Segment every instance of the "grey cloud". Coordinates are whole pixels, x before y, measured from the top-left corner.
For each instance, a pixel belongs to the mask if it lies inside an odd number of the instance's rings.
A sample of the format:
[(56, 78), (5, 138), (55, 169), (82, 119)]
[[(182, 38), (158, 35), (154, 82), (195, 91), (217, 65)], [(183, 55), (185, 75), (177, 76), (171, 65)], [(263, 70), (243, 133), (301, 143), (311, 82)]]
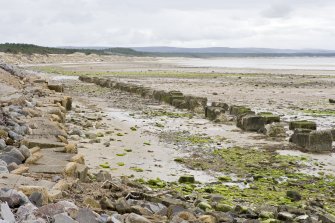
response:
[(289, 16), (293, 10), (290, 6), (281, 4), (275, 4), (277, 5), (272, 5), (268, 8), (262, 12), (262, 15), (269, 18), (280, 18)]
[(335, 48), (335, 43), (332, 37), (335, 31), (334, 20), (335, 1), (331, 0), (236, 0), (232, 1), (220, 0), (140, 0), (36, 0), (32, 1), (24, 0), (0, 0), (1, 7), (0, 12), (0, 42), (24, 42), (55, 46), (64, 45), (87, 46), (131, 46), (162, 45), (192, 47), (221, 46), (242, 47), (248, 46), (255, 47), (310, 48)]

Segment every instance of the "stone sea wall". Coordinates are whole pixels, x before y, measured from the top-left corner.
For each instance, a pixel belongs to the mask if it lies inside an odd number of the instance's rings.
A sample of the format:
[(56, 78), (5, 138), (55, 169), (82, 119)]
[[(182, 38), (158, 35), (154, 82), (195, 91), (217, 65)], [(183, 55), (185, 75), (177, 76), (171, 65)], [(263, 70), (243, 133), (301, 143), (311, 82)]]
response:
[[(236, 126), (245, 131), (257, 132), (265, 134), (270, 137), (275, 138), (284, 138), (288, 135), (285, 127), (287, 124), (280, 121), (280, 116), (267, 112), (260, 113), (256, 114), (252, 109), (244, 106), (230, 105), (223, 102), (213, 102), (209, 105), (206, 97), (198, 97), (190, 95), (185, 95), (179, 91), (170, 91), (156, 90), (137, 84), (123, 82), (104, 77), (97, 77), (81, 76), (78, 78), (82, 81), (90, 83), (94, 83), (102, 87), (113, 88), (131, 93), (140, 95), (143, 97), (149, 97), (168, 104), (180, 109), (186, 109), (192, 112), (202, 114), (208, 119), (215, 122), (222, 122), (234, 120), (236, 121)], [(335, 139), (334, 130), (326, 130), (318, 131), (316, 123), (309, 121), (301, 120), (299, 121), (293, 121), (289, 123), (289, 129), (295, 132), (290, 137), (289, 141), (306, 151), (313, 152), (329, 152), (333, 151), (332, 144)], [(312, 131), (305, 131), (306, 129)]]

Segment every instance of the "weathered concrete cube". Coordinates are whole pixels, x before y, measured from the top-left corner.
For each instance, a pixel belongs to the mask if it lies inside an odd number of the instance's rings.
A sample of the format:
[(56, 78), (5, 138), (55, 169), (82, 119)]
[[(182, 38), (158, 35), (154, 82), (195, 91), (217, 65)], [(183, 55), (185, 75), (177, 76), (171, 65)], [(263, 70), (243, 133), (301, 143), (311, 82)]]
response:
[(225, 109), (221, 107), (208, 106), (206, 107), (206, 111), (205, 115), (207, 119), (214, 121), (214, 120), (218, 121), (222, 120), (226, 110)]
[(197, 113), (201, 113), (205, 114), (205, 112), (207, 104), (207, 98), (205, 97), (198, 97), (187, 95), (189, 96), (185, 96), (185, 98), (187, 105), (188, 109)]
[(322, 130), (320, 131), (312, 131), (309, 136), (309, 143), (307, 147), (307, 150), (313, 152), (325, 152), (332, 151), (332, 140), (333, 142), (332, 134), (330, 130)]
[(331, 131), (333, 139), (334, 142), (335, 140), (335, 129), (331, 129), (330, 131)]
[(162, 90), (154, 90), (153, 95), (154, 99), (161, 101), (164, 94), (168, 94), (164, 91)]
[(52, 84), (48, 83), (48, 89), (53, 90), (57, 92), (64, 92), (64, 88), (62, 84)]
[(222, 108), (226, 111), (230, 110), (229, 109), (229, 105), (227, 103), (221, 102), (212, 102), (212, 106), (214, 107), (218, 107)]
[(261, 116), (264, 118), (266, 124), (270, 124), (274, 122), (280, 122), (280, 117), (279, 115), (275, 115), (270, 112), (262, 112), (257, 114)]
[(166, 103), (171, 104), (173, 103), (171, 102), (175, 99), (184, 99), (184, 94), (183, 96), (182, 92), (178, 91), (169, 91), (168, 93), (163, 95), (161, 99)]
[(235, 105), (231, 106), (229, 111), (230, 115), (237, 116), (239, 116), (245, 114), (255, 114), (255, 112), (251, 111), (251, 109), (247, 107), (243, 106), (238, 106)]
[(187, 104), (185, 100), (183, 99), (173, 99), (172, 102), (172, 106), (173, 106), (180, 109), (187, 109)]
[(301, 121), (291, 121), (289, 124), (289, 129), (292, 130), (299, 128), (303, 129), (307, 129), (316, 130), (317, 128), (317, 126), (315, 122), (303, 120), (299, 120)]
[(273, 123), (269, 124), (266, 124), (264, 130), (262, 132), (266, 135), (270, 137), (280, 138), (285, 137), (287, 136), (285, 128), (283, 124), (279, 123)]
[(265, 123), (264, 118), (260, 116), (256, 115), (246, 115), (242, 117), (241, 122), (241, 128), (246, 131), (258, 131), (265, 127)]
[(309, 136), (312, 130), (308, 129), (298, 129), (300, 128), (296, 129), (295, 128), (294, 132), (291, 136), (289, 140), (291, 142), (301, 147), (305, 148), (309, 143)]
[(290, 142), (291, 142), (305, 149), (310, 152), (327, 152), (332, 151), (332, 144), (333, 138), (331, 130), (319, 130), (319, 131), (307, 129), (296, 129), (294, 133), (290, 138)]

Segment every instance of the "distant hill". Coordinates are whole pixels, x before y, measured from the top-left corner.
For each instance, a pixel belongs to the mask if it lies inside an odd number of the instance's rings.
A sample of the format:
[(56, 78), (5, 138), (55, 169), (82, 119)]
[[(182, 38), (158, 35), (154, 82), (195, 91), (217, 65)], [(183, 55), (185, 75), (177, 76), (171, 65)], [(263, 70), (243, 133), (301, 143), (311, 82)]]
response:
[(0, 52), (10, 53), (19, 54), (17, 53), (28, 54), (70, 54), (78, 52), (88, 54), (111, 55), (109, 54), (117, 55), (138, 56), (142, 56), (146, 54), (147, 53), (139, 52), (129, 48), (108, 48), (96, 49), (80, 48), (50, 47), (46, 47), (30, 44), (4, 43), (6, 44), (0, 44)]
[(335, 56), (335, 50), (330, 50), (308, 49), (297, 50), (289, 49), (283, 49), (261, 48), (237, 48), (221, 47), (199, 48), (188, 48), (166, 47), (133, 47), (134, 50), (141, 52), (157, 54), (166, 55), (176, 55), (181, 54), (179, 55), (208, 56), (259, 56), (297, 56), (302, 55), (311, 56), (315, 55), (316, 56), (320, 55), (327, 56)]
[(276, 57), (281, 56), (335, 56), (335, 50), (304, 49), (303, 50), (283, 49), (259, 48), (236, 48), (222, 47), (200, 48), (189, 48), (167, 47), (134, 47), (132, 48), (116, 47), (47, 47), (30, 44), (4, 43), (6, 44), (0, 44), (0, 52), (12, 53), (17, 54), (17, 53), (28, 54), (70, 54), (78, 52), (88, 54), (111, 55), (138, 56), (150, 56), (173, 57), (195, 57), (199, 58), (204, 57), (243, 57), (272, 56)]

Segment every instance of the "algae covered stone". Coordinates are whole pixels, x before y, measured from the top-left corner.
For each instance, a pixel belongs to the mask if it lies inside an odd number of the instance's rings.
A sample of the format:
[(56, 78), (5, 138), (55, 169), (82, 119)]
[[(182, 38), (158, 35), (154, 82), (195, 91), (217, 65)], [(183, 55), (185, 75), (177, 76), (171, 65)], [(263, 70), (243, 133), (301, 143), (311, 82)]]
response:
[(316, 130), (317, 128), (317, 127), (316, 123), (312, 121), (300, 120), (298, 121), (291, 121), (289, 125), (289, 129), (292, 130), (299, 129), (297, 128), (303, 129), (307, 129)]
[(178, 181), (180, 183), (194, 183), (195, 181), (195, 179), (193, 175), (183, 175), (182, 177), (181, 175)]

